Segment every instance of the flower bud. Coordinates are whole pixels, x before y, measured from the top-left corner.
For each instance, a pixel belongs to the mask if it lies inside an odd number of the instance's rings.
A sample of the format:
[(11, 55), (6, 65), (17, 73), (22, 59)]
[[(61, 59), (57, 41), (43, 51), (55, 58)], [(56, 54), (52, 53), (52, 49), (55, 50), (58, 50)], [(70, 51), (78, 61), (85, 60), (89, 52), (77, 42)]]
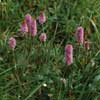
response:
[(10, 48), (13, 49), (15, 49), (16, 45), (16, 39), (12, 37), (10, 38), (9, 39), (8, 43)]
[(41, 43), (42, 42), (45, 42), (47, 38), (46, 34), (44, 33), (42, 33), (39, 38), (40, 38)]
[(28, 27), (26, 21), (23, 21), (21, 27), (21, 32), (26, 33), (28, 32)]
[(44, 24), (46, 21), (46, 17), (44, 12), (42, 11), (40, 14), (39, 18), (39, 22), (40, 24)]
[(37, 32), (37, 23), (35, 19), (33, 19), (31, 25), (31, 33), (33, 37), (36, 36)]
[(87, 39), (87, 41), (85, 41), (85, 46), (86, 50), (89, 50), (90, 48), (90, 43)]

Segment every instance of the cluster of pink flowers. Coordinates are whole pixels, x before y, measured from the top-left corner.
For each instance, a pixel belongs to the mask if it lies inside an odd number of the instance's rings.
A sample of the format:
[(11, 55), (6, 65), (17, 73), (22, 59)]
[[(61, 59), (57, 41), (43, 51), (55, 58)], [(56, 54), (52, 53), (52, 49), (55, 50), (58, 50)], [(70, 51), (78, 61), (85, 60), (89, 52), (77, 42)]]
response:
[[(43, 25), (46, 21), (46, 17), (44, 12), (42, 10), (40, 13), (39, 19), (39, 23)], [(41, 42), (45, 42), (47, 38), (46, 33), (43, 32), (43, 34), (42, 32), (39, 38)]]
[(84, 43), (86, 50), (89, 50), (90, 48), (90, 44), (89, 40), (85, 41), (84, 38), (84, 28), (82, 27), (78, 27), (77, 30), (77, 40), (80, 45), (82, 45)]
[[(26, 33), (27, 33), (29, 32), (33, 38), (34, 37), (37, 35), (37, 22), (35, 18), (34, 20), (30, 14), (27, 14), (25, 17), (25, 19), (22, 24), (21, 27), (21, 32)], [(89, 40), (85, 41), (84, 40), (84, 28), (82, 27), (78, 27), (76, 33), (77, 31), (77, 40), (80, 45), (83, 45), (83, 43), (87, 51), (88, 50), (90, 49), (90, 44)], [(67, 44), (65, 47), (65, 60), (67, 64), (67, 65), (71, 65), (73, 62), (73, 48), (72, 44)], [(42, 26), (46, 21), (46, 17), (44, 12), (42, 11), (40, 14), (39, 18), (38, 19), (39, 22)], [(8, 45), (9, 43), (9, 47), (13, 49), (13, 51), (16, 46), (16, 39), (12, 37), (9, 39)], [(40, 36), (39, 37), (39, 38), (41, 42), (45, 42), (47, 38), (46, 33), (42, 32)]]
[[(34, 20), (30, 14), (28, 14), (25, 16), (26, 26), (27, 28), (29, 33), (31, 33), (31, 36), (34, 37), (36, 36), (37, 32), (37, 23), (35, 18)], [(23, 26), (22, 24), (22, 29), (24, 29)], [(22, 32), (23, 32), (23, 31), (22, 30)]]
[[(77, 31), (77, 40), (80, 45), (83, 45), (84, 43), (86, 50), (90, 50), (90, 44), (89, 40), (85, 41), (84, 38), (84, 28), (82, 27), (78, 27), (76, 33)], [(65, 47), (65, 60), (67, 64), (67, 65), (71, 65), (73, 62), (73, 46), (71, 44), (67, 44)]]
[[(37, 34), (37, 22), (35, 18), (34, 20), (30, 14), (26, 14), (25, 18), (21, 25), (21, 32), (24, 34), (28, 33), (31, 34), (32, 37), (35, 37)], [(10, 48), (13, 49), (16, 47), (16, 39), (14, 37), (10, 37), (12, 38), (9, 38), (9, 42), (8, 43)], [(42, 11), (39, 16), (39, 20), (38, 18), (39, 23), (43, 25), (46, 21), (46, 17), (44, 12)], [(45, 42), (47, 38), (46, 33), (42, 32), (44, 33), (41, 33), (40, 37), (39, 35), (39, 38), (41, 42)]]
[[(23, 33), (27, 33), (27, 32), (31, 33), (31, 36), (34, 37), (36, 36), (37, 32), (37, 22), (35, 18), (34, 20), (30, 14), (27, 14), (25, 17), (25, 21), (22, 23), (21, 28), (21, 32)], [(38, 18), (39, 23), (43, 25), (46, 21), (46, 17), (44, 12), (43, 11), (40, 13), (39, 20)], [(47, 41), (45, 40), (47, 39), (43, 37), (45, 36), (46, 38), (46, 33), (43, 33), (43, 35), (42, 33), (40, 37), (44, 39), (40, 39), (41, 42)]]

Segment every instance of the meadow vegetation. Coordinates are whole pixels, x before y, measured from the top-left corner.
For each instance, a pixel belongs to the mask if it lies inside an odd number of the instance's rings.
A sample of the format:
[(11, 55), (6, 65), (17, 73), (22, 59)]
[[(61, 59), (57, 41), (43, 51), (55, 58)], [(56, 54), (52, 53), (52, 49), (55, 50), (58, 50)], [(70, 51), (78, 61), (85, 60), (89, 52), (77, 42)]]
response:
[[(100, 0), (0, 0), (0, 100), (100, 100)], [(33, 19), (36, 19), (37, 23), (37, 33), (35, 37), (31, 37), (30, 34), (26, 35), (21, 32), (21, 26), (27, 14), (31, 15)], [(77, 28), (81, 26), (84, 28), (84, 41), (90, 40), (90, 47), (88, 51), (85, 47), (85, 44), (79, 45), (77, 38)], [(70, 65), (67, 64), (65, 60), (65, 46), (70, 43), (73, 47), (73, 63)], [(44, 11), (46, 18), (46, 22), (41, 25), (38, 20), (41, 11)], [(16, 47), (13, 48), (13, 51), (9, 45), (9, 40), (12, 36), (16, 41)], [(40, 38), (41, 33), (47, 34), (44, 43)]]

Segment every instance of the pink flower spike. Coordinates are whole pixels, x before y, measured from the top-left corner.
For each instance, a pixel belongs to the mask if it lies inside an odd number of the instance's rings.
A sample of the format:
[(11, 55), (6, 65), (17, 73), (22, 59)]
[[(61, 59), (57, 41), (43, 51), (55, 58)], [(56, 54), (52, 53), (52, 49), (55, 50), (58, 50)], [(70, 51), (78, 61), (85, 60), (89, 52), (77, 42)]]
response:
[(12, 37), (10, 38), (9, 39), (8, 43), (10, 48), (13, 49), (15, 49), (16, 45), (16, 39)]
[(21, 32), (26, 33), (28, 32), (28, 27), (26, 22), (25, 19), (22, 23), (21, 28)]
[(25, 17), (25, 18), (28, 28), (29, 33), (31, 30), (32, 16), (29, 14), (28, 13)]
[(37, 32), (37, 23), (35, 19), (33, 19), (31, 25), (31, 33), (33, 37), (36, 36)]
[(78, 27), (77, 30), (77, 41), (80, 42), (78, 43), (82, 45), (84, 41), (84, 28), (82, 27)]
[(44, 12), (42, 10), (39, 17), (39, 22), (40, 24), (44, 24), (46, 21), (46, 17)]
[(39, 38), (41, 42), (45, 42), (47, 38), (47, 37), (45, 33), (41, 33), (41, 34)]
[(69, 45), (66, 45), (65, 50), (65, 60), (68, 66), (72, 64), (73, 62), (73, 46), (71, 44), (67, 44)]
[(90, 50), (90, 43), (87, 39), (87, 41), (85, 41), (85, 46), (86, 50)]

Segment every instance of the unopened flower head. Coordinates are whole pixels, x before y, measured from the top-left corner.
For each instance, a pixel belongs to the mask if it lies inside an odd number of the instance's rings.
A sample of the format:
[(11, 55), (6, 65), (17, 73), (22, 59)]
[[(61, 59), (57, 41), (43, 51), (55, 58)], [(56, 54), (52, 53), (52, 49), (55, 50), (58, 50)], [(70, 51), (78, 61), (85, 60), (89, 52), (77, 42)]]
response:
[(44, 24), (46, 21), (46, 17), (44, 12), (42, 10), (39, 17), (39, 22), (40, 24)]
[(37, 32), (37, 23), (35, 19), (33, 19), (31, 25), (31, 33), (33, 37), (36, 36)]
[(27, 14), (25, 17), (25, 18), (28, 28), (29, 33), (31, 29), (32, 17), (30, 14)]
[(85, 46), (86, 50), (90, 50), (90, 41), (88, 40), (86, 41), (85, 42)]
[(13, 49), (15, 49), (16, 45), (16, 39), (12, 37), (10, 38), (9, 39), (8, 43), (10, 48)]
[(82, 27), (78, 27), (77, 30), (77, 41), (80, 43), (78, 44), (83, 44), (84, 40), (84, 28)]
[(65, 50), (65, 60), (67, 64), (67, 65), (71, 65), (73, 62), (73, 46), (71, 44), (67, 44), (69, 45), (66, 45)]
[(40, 37), (39, 37), (41, 42), (45, 42), (47, 38), (46, 33), (41, 33)]
[(25, 19), (22, 23), (21, 28), (21, 32), (26, 33), (28, 32), (28, 27), (26, 22)]

